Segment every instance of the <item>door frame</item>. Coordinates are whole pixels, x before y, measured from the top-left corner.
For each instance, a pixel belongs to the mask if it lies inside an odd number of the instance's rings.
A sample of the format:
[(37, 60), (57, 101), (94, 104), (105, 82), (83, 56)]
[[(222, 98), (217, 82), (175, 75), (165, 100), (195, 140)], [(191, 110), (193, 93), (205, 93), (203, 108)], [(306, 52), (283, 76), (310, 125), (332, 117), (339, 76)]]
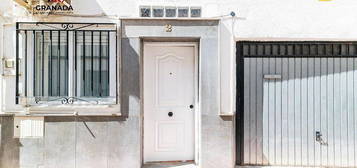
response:
[(144, 165), (144, 138), (144, 130), (145, 132), (144, 123), (144, 101), (145, 103), (144, 96), (144, 60), (145, 54), (144, 50), (145, 46), (151, 46), (174, 47), (182, 47), (189, 46), (194, 48), (194, 86), (194, 115), (194, 161), (195, 165), (199, 165), (200, 158), (199, 157), (201, 133), (200, 132), (201, 119), (200, 117), (201, 111), (199, 98), (200, 88), (200, 80), (199, 71), (200, 67), (199, 58), (199, 42), (180, 42), (180, 40), (176, 41), (168, 40), (170, 41), (160, 41), (158, 42), (146, 41), (142, 38), (141, 45), (141, 54), (140, 63), (141, 61), (140, 70), (140, 93), (141, 101), (140, 105), (141, 109), (140, 119), (141, 123), (140, 122), (141, 136), (141, 165)]
[(236, 135), (236, 141), (235, 139), (236, 147), (236, 165), (241, 165), (243, 164), (244, 154), (244, 142), (243, 144), (244, 138), (244, 62), (243, 51), (241, 50), (242, 46), (241, 42), (237, 41), (236, 44), (236, 81), (237, 79), (236, 86), (236, 114), (235, 118), (236, 122), (236, 129), (235, 127)]

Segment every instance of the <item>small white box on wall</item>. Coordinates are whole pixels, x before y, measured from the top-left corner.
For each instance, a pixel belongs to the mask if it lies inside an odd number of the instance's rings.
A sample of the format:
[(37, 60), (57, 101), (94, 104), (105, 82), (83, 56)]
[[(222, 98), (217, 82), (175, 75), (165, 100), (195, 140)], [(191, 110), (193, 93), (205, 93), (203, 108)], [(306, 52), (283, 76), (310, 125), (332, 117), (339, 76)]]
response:
[(14, 137), (17, 138), (42, 138), (44, 133), (44, 117), (15, 117), (14, 120)]

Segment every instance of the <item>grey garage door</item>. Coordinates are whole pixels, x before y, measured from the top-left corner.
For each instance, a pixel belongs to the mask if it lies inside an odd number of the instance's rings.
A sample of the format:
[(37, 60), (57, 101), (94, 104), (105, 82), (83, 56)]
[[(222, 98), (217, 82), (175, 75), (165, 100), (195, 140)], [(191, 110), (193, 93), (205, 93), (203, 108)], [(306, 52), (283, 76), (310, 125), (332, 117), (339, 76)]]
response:
[(318, 166), (357, 167), (357, 113), (357, 43), (349, 42), (237, 42), (237, 49), (237, 127), (237, 163), (243, 165), (270, 165), (293, 166)]

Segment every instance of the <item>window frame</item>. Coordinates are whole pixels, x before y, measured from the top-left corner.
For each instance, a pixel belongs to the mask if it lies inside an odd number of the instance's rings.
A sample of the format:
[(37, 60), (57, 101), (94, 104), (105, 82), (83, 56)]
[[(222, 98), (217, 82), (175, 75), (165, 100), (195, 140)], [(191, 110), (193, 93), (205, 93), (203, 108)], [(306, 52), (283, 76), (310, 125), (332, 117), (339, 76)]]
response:
[[(75, 23), (53, 22), (16, 22), (16, 59), (15, 63), (16, 79), (16, 89), (15, 104), (29, 106), (48, 105), (52, 106), (59, 105), (71, 106), (106, 105), (119, 105), (119, 70), (118, 43), (117, 41), (118, 31), (116, 23)], [(43, 97), (34, 95), (34, 82), (36, 82), (33, 75), (35, 68), (31, 61), (32, 59), (34, 62), (35, 48), (35, 43), (31, 43), (31, 40), (36, 43), (37, 33), (43, 34), (39, 36), (44, 40), (44, 36), (43, 32), (56, 32), (66, 32), (67, 37), (67, 55), (68, 59), (66, 65), (67, 74), (65, 74), (68, 78), (67, 82), (68, 92), (66, 96), (51, 96)], [(82, 80), (78, 77), (78, 73), (82, 72), (79, 70), (75, 71), (75, 67), (81, 64), (82, 57), (77, 52), (77, 46), (80, 46), (76, 39), (80, 36), (76, 32), (92, 32), (92, 45), (94, 40), (93, 36), (94, 32), (100, 32), (98, 38), (103, 32), (107, 32), (108, 48), (108, 54), (109, 58), (108, 63), (108, 83), (109, 95), (106, 97), (94, 97), (96, 96), (87, 97), (80, 95), (80, 89), (75, 89)], [(100, 43), (99, 42), (100, 47), (105, 46)], [(102, 74), (102, 68), (98, 71)], [(40, 42), (43, 46), (45, 41)], [(43, 84), (41, 89), (45, 90)], [(93, 79), (91, 84), (94, 85)], [(52, 45), (50, 46), (52, 53)], [(93, 72), (95, 70), (91, 67)], [(43, 52), (44, 48), (40, 51)]]

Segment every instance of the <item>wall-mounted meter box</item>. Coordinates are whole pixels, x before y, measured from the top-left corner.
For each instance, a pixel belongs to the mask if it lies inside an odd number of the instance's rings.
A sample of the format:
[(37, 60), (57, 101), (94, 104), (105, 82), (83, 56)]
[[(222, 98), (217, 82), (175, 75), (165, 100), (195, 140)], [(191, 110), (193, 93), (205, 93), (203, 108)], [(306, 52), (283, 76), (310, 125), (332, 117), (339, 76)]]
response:
[(42, 138), (44, 134), (44, 117), (28, 117), (24, 116), (26, 117), (15, 117), (14, 120), (14, 138)]

